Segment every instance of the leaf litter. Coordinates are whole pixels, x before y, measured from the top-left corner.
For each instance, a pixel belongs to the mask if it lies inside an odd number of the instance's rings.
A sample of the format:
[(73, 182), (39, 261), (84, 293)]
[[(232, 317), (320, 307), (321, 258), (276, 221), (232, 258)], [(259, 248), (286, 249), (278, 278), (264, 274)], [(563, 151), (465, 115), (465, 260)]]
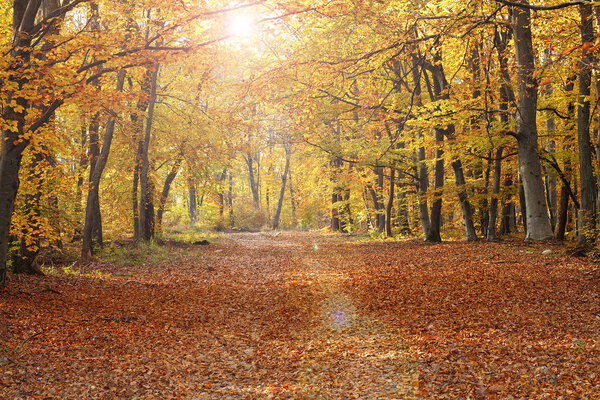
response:
[(419, 241), (350, 243), (343, 237), (304, 233), (260, 234), (230, 234), (222, 244), (190, 248), (172, 246), (169, 259), (141, 265), (89, 264), (75, 274), (40, 277), (15, 277), (0, 294), (0, 398), (17, 399), (506, 399), (600, 399), (600, 321), (599, 282), (586, 274), (597, 267), (589, 261), (565, 256), (558, 246), (543, 256), (546, 246), (516, 243), (451, 243), (430, 246)]

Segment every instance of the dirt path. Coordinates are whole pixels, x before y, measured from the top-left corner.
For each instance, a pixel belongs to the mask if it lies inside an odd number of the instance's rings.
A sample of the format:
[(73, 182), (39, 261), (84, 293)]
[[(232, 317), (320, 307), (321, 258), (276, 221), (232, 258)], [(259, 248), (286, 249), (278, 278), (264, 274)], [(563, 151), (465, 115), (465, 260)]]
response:
[[(273, 253), (285, 249), (281, 259), (289, 258), (289, 266), (275, 277), (286, 285), (301, 291), (308, 291), (314, 300), (305, 306), (311, 309), (311, 319), (305, 327), (296, 326), (304, 332), (304, 342), (294, 355), (299, 361), (298, 380), (293, 398), (312, 399), (415, 399), (417, 378), (414, 357), (399, 332), (365, 312), (358, 301), (344, 287), (351, 278), (330, 260), (344, 257), (343, 252), (331, 252), (332, 246), (326, 247), (328, 259), (324, 260), (319, 256), (323, 253), (322, 246), (330, 244), (333, 239), (303, 234), (289, 235), (251, 235), (241, 234), (230, 236), (236, 244), (245, 246), (252, 254), (269, 247)], [(291, 249), (293, 256), (286, 255)]]
[[(559, 247), (547, 244), (499, 243), (449, 243), (432, 246), (419, 242), (348, 242), (349, 238), (306, 233), (256, 234), (230, 234), (219, 243), (208, 246), (171, 247), (141, 264), (98, 263), (42, 277), (12, 277), (9, 288), (0, 291), (0, 399), (161, 399), (216, 400), (273, 399), (490, 399), (600, 399), (600, 281), (594, 273), (598, 266), (584, 260), (567, 257)], [(547, 247), (553, 248), (550, 255), (541, 255)]]
[[(51, 276), (36, 284), (56, 291), (34, 291), (16, 283), (7, 300), (20, 309), (15, 312), (3, 310), (9, 321), (4, 326), (8, 356), (0, 359), (0, 398), (21, 399), (43, 398), (70, 399), (226, 399), (411, 399), (416, 379), (409, 349), (396, 331), (361, 310), (360, 302), (344, 290), (343, 284), (349, 277), (336, 269), (336, 265), (320, 259), (319, 243), (333, 241), (308, 234), (253, 234), (231, 234), (222, 244), (196, 248), (157, 264), (130, 266), (90, 266), (87, 275)], [(334, 258), (344, 256), (335, 252)]]

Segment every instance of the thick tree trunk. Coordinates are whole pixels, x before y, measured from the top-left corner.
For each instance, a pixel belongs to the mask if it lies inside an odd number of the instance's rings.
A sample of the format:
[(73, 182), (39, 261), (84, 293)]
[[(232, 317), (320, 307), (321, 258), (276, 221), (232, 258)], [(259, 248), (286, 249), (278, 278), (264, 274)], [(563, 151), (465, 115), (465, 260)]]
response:
[(518, 67), (517, 80), (518, 93), (517, 110), (517, 134), (520, 174), (523, 181), (525, 200), (527, 211), (527, 229), (526, 240), (544, 240), (552, 238), (553, 234), (548, 215), (541, 171), (541, 166), (538, 148), (538, 138), (536, 122), (537, 104), (537, 81), (535, 75), (534, 50), (532, 41), (530, 11), (524, 8), (512, 7), (512, 25), (514, 38), (516, 59)]
[(281, 178), (281, 186), (277, 206), (273, 221), (273, 229), (278, 229), (279, 227), (281, 213), (284, 199), (287, 180), (290, 167), (291, 155), (291, 150), (288, 144), (285, 148), (285, 152), (286, 154), (284, 171)]
[[(8, 82), (4, 82), (4, 87), (15, 88), (9, 92), (0, 119), (6, 122), (14, 122), (14, 127), (2, 131), (0, 157), (0, 288), (6, 285), (7, 260), (10, 236), (9, 234), (14, 204), (19, 185), (19, 173), (23, 152), (29, 143), (25, 131), (25, 118), (29, 104), (28, 99), (19, 92), (29, 83), (27, 76), (21, 73), (21, 68), (27, 66), (32, 56), (32, 37), (29, 33), (33, 31), (42, 2), (40, 0), (36, 1), (14, 0), (13, 5), (13, 16), (12, 25), (15, 33), (11, 53), (12, 62), (9, 66)], [(28, 128), (30, 132), (34, 132), (46, 123), (63, 102), (55, 99), (49, 106), (44, 109), (41, 117), (31, 123)], [(55, 25), (60, 18), (56, 18)]]
[(580, 232), (579, 239), (580, 243), (593, 243), (596, 236), (596, 200), (597, 190), (593, 164), (592, 147), (590, 140), (590, 100), (592, 77), (592, 66), (596, 62), (592, 50), (595, 39), (593, 23), (593, 12), (592, 7), (589, 3), (579, 5), (581, 23), (582, 55), (581, 64), (579, 68), (579, 91), (577, 124), (578, 128), (579, 169), (581, 197), (580, 206)]
[(2, 148), (0, 156), (0, 287), (5, 286), (6, 272), (6, 264), (10, 237), (9, 236), (12, 215), (14, 207), (14, 203), (17, 193), (19, 185), (19, 172), (22, 156), (22, 150), (20, 151), (10, 142), (6, 140), (2, 142)]
[(18, 253), (14, 254), (13, 261), (13, 271), (16, 273), (44, 275), (35, 264), (41, 244), (40, 225), (42, 191), (44, 187), (43, 176), (43, 166), (41, 165), (45, 158), (40, 149), (34, 149), (26, 169), (26, 181), (35, 188), (33, 192), (24, 194), (24, 206), (22, 211), (27, 221), (27, 227), (23, 230)]

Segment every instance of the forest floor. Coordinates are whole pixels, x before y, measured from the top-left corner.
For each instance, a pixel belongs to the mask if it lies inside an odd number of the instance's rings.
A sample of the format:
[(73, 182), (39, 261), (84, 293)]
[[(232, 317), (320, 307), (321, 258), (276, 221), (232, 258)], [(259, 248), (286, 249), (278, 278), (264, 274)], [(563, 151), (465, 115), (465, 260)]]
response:
[(496, 243), (450, 243), (431, 245), (419, 242), (367, 242), (347, 237), (309, 233), (231, 233), (211, 246), (169, 246), (160, 255), (143, 260), (101, 262), (56, 269), (45, 277), (11, 276), (8, 288), (0, 291), (0, 399), (366, 399), (600, 399), (600, 280), (596, 263), (564, 255), (564, 248), (554, 244)]

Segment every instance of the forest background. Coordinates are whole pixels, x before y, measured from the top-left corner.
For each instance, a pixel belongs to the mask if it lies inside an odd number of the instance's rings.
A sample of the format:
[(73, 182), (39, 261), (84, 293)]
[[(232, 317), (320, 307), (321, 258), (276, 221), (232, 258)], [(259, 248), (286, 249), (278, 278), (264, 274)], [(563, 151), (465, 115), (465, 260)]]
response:
[(600, 166), (600, 78), (597, 61), (600, 9), (591, 1), (368, 1), (256, 1), (246, 2), (190, 1), (16, 0), (0, 4), (0, 126), (3, 138), (0, 159), (0, 285), (4, 285), (8, 271), (39, 273), (40, 258), (76, 247), (82, 260), (91, 258), (107, 239), (152, 242), (165, 234), (193, 230), (328, 229), (344, 232), (367, 231), (389, 237), (421, 237), (436, 242), (443, 239), (493, 240), (513, 234), (531, 240), (576, 238), (581, 246), (594, 246), (597, 231), (598, 173)]

